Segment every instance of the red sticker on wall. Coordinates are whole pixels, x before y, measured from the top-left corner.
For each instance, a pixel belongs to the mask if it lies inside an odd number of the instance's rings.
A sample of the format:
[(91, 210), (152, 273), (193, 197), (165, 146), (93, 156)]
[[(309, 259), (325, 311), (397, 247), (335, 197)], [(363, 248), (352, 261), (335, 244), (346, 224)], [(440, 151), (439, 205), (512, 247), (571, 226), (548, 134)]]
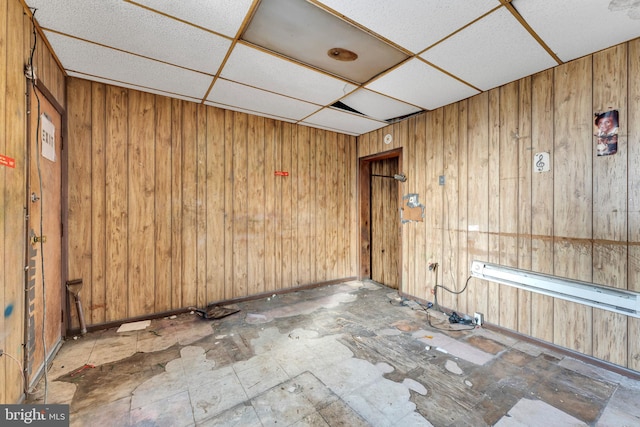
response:
[(275, 171), (275, 176), (289, 176), (289, 173), (284, 171)]
[(15, 161), (14, 159), (7, 156), (3, 155), (0, 154), (0, 165), (6, 166), (11, 168), (15, 168)]

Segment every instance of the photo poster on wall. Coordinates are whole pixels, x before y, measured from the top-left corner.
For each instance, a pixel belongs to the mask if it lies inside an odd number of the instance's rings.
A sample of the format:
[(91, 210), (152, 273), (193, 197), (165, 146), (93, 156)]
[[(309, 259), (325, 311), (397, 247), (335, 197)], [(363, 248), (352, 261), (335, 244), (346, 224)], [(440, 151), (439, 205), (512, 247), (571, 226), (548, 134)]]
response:
[(594, 134), (596, 137), (596, 152), (597, 156), (603, 156), (612, 155), (617, 152), (618, 142), (619, 117), (618, 110), (612, 110), (614, 109), (603, 112), (595, 113), (594, 126)]

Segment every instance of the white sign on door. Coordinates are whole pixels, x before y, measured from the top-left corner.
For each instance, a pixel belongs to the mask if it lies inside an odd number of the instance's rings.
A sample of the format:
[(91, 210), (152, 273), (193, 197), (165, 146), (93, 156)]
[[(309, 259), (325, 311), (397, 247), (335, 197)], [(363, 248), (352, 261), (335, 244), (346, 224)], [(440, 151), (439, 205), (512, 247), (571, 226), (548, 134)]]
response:
[(53, 162), (57, 161), (56, 160), (55, 137), (55, 126), (49, 119), (46, 114), (41, 114), (41, 133), (42, 155), (45, 158)]

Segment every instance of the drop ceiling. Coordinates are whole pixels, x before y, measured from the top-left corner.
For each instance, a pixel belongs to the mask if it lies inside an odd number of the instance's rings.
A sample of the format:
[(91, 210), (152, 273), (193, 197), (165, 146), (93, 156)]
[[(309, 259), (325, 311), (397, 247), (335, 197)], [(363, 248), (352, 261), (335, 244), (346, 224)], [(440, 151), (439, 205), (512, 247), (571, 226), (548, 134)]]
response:
[(640, 36), (640, 0), (399, 0), (82, 0), (25, 0), (28, 6), (35, 9), (35, 19), (67, 75), (286, 121), (353, 135), (363, 134), (424, 110), (432, 110), (557, 65)]

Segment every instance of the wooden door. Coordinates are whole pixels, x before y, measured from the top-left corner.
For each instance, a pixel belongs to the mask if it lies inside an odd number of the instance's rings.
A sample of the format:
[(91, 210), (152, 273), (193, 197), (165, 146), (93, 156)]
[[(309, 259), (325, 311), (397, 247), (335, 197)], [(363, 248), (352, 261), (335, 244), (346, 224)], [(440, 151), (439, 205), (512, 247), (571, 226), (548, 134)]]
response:
[(371, 163), (370, 213), (371, 217), (371, 279), (395, 289), (399, 289), (400, 267), (400, 242), (399, 233), (400, 227), (399, 202), (399, 182), (391, 177), (398, 172), (398, 157), (378, 160)]
[(30, 114), (29, 122), (30, 144), (28, 152), (29, 167), (27, 188), (28, 200), (28, 231), (27, 254), (29, 269), (27, 276), (27, 301), (26, 360), (29, 385), (38, 378), (44, 366), (61, 341), (63, 332), (63, 303), (66, 292), (62, 278), (61, 259), (62, 250), (61, 237), (62, 230), (61, 199), (61, 145), (62, 137), (61, 115), (38, 89), (35, 93), (30, 84), (29, 94)]

